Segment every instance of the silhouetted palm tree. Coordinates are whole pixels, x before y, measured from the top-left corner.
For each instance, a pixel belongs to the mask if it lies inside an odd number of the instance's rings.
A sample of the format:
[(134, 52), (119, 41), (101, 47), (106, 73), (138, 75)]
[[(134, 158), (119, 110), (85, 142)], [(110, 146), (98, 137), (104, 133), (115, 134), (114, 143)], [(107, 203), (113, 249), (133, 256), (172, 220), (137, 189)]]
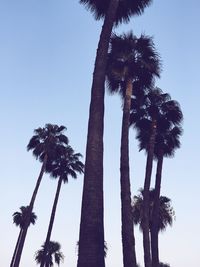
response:
[[(160, 196), (159, 198), (158, 205), (158, 210), (157, 231), (157, 235), (160, 231), (164, 231), (169, 224), (171, 226), (175, 217), (175, 214), (173, 209), (171, 205), (171, 200), (168, 198), (164, 196)], [(143, 231), (143, 223), (144, 209), (144, 205), (143, 190), (140, 190), (140, 194), (138, 196), (134, 196), (133, 202), (132, 204), (133, 220), (134, 224), (138, 225), (139, 223), (140, 230)], [(153, 253), (154, 246), (153, 242), (152, 237), (154, 233), (153, 225), (154, 223), (154, 217), (153, 212), (154, 214), (155, 200), (155, 189), (151, 189), (149, 194), (150, 198), (149, 209), (149, 227), (151, 238), (151, 250)], [(152, 264), (152, 266), (156, 266), (153, 263)]]
[(62, 183), (67, 183), (70, 176), (75, 179), (77, 178), (77, 173), (83, 173), (84, 169), (84, 164), (80, 161), (80, 157), (82, 157), (83, 156), (79, 153), (74, 153), (74, 150), (69, 146), (65, 147), (62, 147), (62, 151), (58, 157), (52, 161), (47, 162), (46, 171), (49, 172), (52, 178), (58, 178), (58, 183), (54, 201), (51, 214), (48, 230), (43, 250), (43, 260), (41, 260), (41, 264), (40, 267), (43, 267), (45, 264), (46, 254), (47, 254), (53, 226), (58, 201), (61, 187)]
[(27, 151), (32, 150), (34, 157), (42, 162), (42, 167), (33, 192), (29, 206), (27, 217), (21, 237), (16, 256), (15, 261), (13, 266), (18, 267), (20, 262), (22, 252), (25, 240), (28, 227), (29, 219), (31, 212), (32, 212), (35, 200), (43, 175), (45, 171), (46, 165), (49, 157), (53, 158), (56, 157), (57, 153), (57, 148), (62, 145), (68, 145), (68, 138), (62, 133), (67, 129), (63, 126), (59, 126), (50, 124), (46, 124), (44, 128), (38, 128), (34, 130), (35, 135), (31, 138), (28, 145), (27, 146)]
[[(20, 212), (14, 212), (13, 215), (13, 222), (15, 225), (20, 227), (20, 231), (15, 248), (11, 262), (10, 267), (12, 267), (16, 256), (16, 254), (21, 237), (25, 223), (26, 218), (28, 213), (28, 206), (21, 206), (20, 208)], [(32, 212), (30, 218), (29, 225), (32, 224), (34, 225), (37, 218), (37, 217), (34, 212)]]
[[(45, 256), (45, 267), (50, 267), (54, 266), (53, 260), (59, 267), (61, 261), (65, 260), (64, 259), (64, 256), (62, 252), (60, 251), (61, 247), (61, 246), (58, 242), (52, 241), (50, 241), (47, 250), (47, 252)], [(35, 254), (35, 260), (37, 264), (41, 264), (44, 258), (44, 245), (42, 245), (42, 249), (38, 250)]]
[(156, 88), (154, 89), (150, 89), (149, 92), (140, 99), (139, 104), (137, 99), (132, 100), (132, 104), (130, 120), (130, 124), (134, 125), (137, 131), (137, 135), (136, 137), (139, 141), (140, 150), (145, 149), (147, 153), (147, 158), (145, 175), (144, 186), (144, 203), (143, 230), (143, 239), (144, 253), (145, 261), (149, 260), (151, 256), (150, 250), (149, 227), (149, 192), (151, 180), (152, 167), (153, 163), (154, 151), (155, 141), (159, 120), (161, 116), (166, 118), (165, 123), (167, 123), (170, 118), (171, 113), (166, 108), (166, 104), (171, 100), (169, 94), (164, 94), (160, 88)]
[(114, 23), (118, 24), (123, 21), (128, 22), (132, 15), (138, 15), (142, 14), (144, 10), (153, 0), (127, 0), (123, 1), (117, 0), (80, 0), (86, 7), (92, 11), (96, 19), (104, 18), (104, 21), (98, 45), (95, 63), (91, 93), (90, 111), (89, 116), (86, 155), (85, 169), (83, 193), (81, 216), (79, 242), (79, 248), (78, 267), (86, 267), (90, 266), (101, 267), (105, 267), (104, 254), (104, 234), (103, 211), (103, 142), (104, 120), (104, 96), (105, 92), (104, 87), (107, 59), (107, 55), (111, 33)]
[[(159, 251), (158, 243), (159, 221), (159, 206), (158, 201), (160, 194), (161, 182), (162, 172), (163, 158), (166, 157), (172, 157), (174, 154), (176, 149), (180, 147), (180, 136), (182, 133), (182, 128), (179, 126), (181, 125), (177, 126), (170, 125), (167, 129), (158, 129), (157, 133), (155, 146), (154, 153), (157, 159), (157, 169), (156, 173), (155, 190), (155, 203), (153, 211), (153, 218), (151, 234), (152, 252), (152, 262), (153, 266), (158, 267), (159, 267)], [(182, 120), (181, 118), (180, 123)]]
[(111, 45), (109, 55), (108, 63), (107, 80), (108, 88), (111, 93), (118, 92), (123, 96), (123, 116), (122, 120), (121, 143), (120, 174), (121, 189), (122, 221), (122, 234), (123, 252), (124, 266), (136, 266), (135, 247), (131, 210), (130, 174), (129, 173), (129, 127), (130, 115), (131, 99), (133, 92), (133, 84), (139, 83), (141, 88), (149, 87), (152, 85), (155, 76), (159, 76), (160, 67), (158, 54), (156, 53), (152, 39), (146, 36), (142, 35), (139, 39), (130, 32), (130, 33), (119, 36), (113, 35), (111, 39)]
[(147, 153), (147, 157), (145, 177), (144, 186), (144, 205), (143, 228), (143, 243), (146, 250), (150, 250), (149, 229), (149, 192), (154, 154), (154, 150), (157, 131), (159, 125), (166, 128), (170, 123), (175, 125), (180, 123), (181, 117), (182, 119), (182, 114), (176, 101), (171, 100), (170, 95), (163, 93), (161, 89), (157, 88), (149, 91), (140, 101), (139, 106), (133, 99), (131, 115), (130, 118), (130, 123), (134, 125), (137, 131), (137, 135), (136, 137), (139, 141), (140, 150), (145, 149)]

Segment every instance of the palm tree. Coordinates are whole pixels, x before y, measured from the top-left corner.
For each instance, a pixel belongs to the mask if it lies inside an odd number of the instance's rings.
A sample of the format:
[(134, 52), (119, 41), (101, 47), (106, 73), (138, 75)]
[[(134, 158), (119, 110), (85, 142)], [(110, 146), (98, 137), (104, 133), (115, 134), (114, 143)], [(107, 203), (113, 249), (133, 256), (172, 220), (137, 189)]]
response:
[(111, 44), (108, 62), (107, 81), (109, 92), (119, 92), (124, 99), (123, 106), (122, 131), (121, 134), (121, 149), (120, 170), (122, 217), (122, 233), (123, 253), (124, 267), (132, 266), (136, 266), (135, 247), (131, 210), (130, 174), (129, 173), (129, 127), (130, 115), (131, 99), (133, 92), (133, 84), (139, 83), (141, 88), (150, 87), (154, 80), (154, 76), (159, 76), (160, 66), (159, 61), (159, 57), (155, 51), (154, 45), (152, 39), (142, 34), (140, 38), (136, 38), (131, 32), (120, 36), (113, 35), (111, 39)]
[(179, 124), (179, 126), (173, 126), (171, 125), (167, 127), (169, 128), (164, 130), (159, 128), (158, 133), (156, 139), (155, 150), (154, 152), (157, 159), (157, 169), (156, 173), (155, 190), (155, 203), (153, 211), (153, 218), (151, 234), (152, 259), (152, 263), (154, 267), (159, 267), (159, 254), (158, 243), (159, 221), (159, 207), (158, 200), (160, 196), (161, 180), (162, 174), (163, 158), (166, 157), (171, 157), (173, 156), (176, 149), (180, 147), (180, 136), (182, 133), (182, 129)]
[[(159, 198), (158, 207), (158, 218), (157, 223), (158, 221), (157, 235), (160, 231), (164, 231), (168, 225), (172, 226), (173, 221), (175, 217), (175, 214), (173, 209), (171, 205), (171, 200), (168, 198), (164, 196), (160, 196)], [(135, 225), (139, 225), (141, 231), (143, 231), (143, 226), (144, 206), (144, 201), (143, 190), (140, 190), (140, 194), (138, 196), (134, 196), (132, 206), (133, 221)], [(152, 239), (154, 232), (153, 226), (154, 222), (154, 217), (153, 212), (154, 214), (155, 200), (155, 189), (151, 189), (149, 195), (150, 199), (149, 208), (149, 227), (151, 238), (151, 250), (153, 253), (154, 246), (153, 241), (156, 239)], [(156, 266), (153, 263), (152, 264), (152, 266)]]
[(80, 161), (80, 157), (82, 157), (83, 156), (79, 153), (74, 153), (74, 150), (69, 146), (66, 147), (62, 147), (62, 151), (58, 157), (52, 161), (47, 162), (46, 171), (54, 178), (58, 178), (58, 181), (57, 188), (53, 205), (50, 220), (47, 234), (43, 250), (43, 260), (41, 260), (41, 264), (40, 267), (44, 267), (46, 255), (48, 251), (49, 241), (50, 243), (51, 234), (55, 217), (56, 210), (62, 183), (64, 183), (68, 182), (68, 180), (69, 176), (70, 176), (75, 179), (77, 178), (77, 173), (83, 173), (84, 169), (84, 164)]
[(105, 267), (104, 254), (104, 234), (103, 211), (103, 141), (104, 119), (104, 97), (105, 91), (104, 87), (106, 68), (107, 55), (111, 33), (114, 23), (118, 24), (123, 21), (128, 22), (132, 15), (141, 15), (146, 7), (151, 4), (152, 0), (127, 0), (123, 1), (117, 0), (112, 0), (108, 1), (104, 0), (80, 0), (80, 3), (84, 4), (86, 8), (91, 10), (96, 19), (104, 18), (104, 22), (102, 28), (98, 45), (94, 69), (92, 86), (91, 91), (90, 111), (89, 113), (88, 130), (86, 152), (85, 170), (82, 203), (79, 242), (79, 248), (78, 267), (86, 267), (90, 266), (101, 267)]
[[(10, 267), (12, 267), (16, 256), (16, 254), (18, 247), (22, 234), (25, 223), (26, 218), (28, 213), (29, 206), (21, 206), (20, 208), (20, 212), (14, 212), (13, 215), (13, 222), (15, 225), (20, 227), (20, 232), (18, 238), (13, 255), (11, 262)], [(29, 225), (32, 224), (34, 225), (37, 218), (37, 217), (34, 212), (32, 212), (30, 218)]]
[[(61, 246), (58, 242), (52, 241), (50, 241), (48, 246), (47, 248), (47, 252), (45, 255), (45, 267), (50, 267), (54, 266), (53, 261), (59, 266), (61, 261), (65, 260), (64, 259), (64, 256), (62, 252), (60, 251), (61, 247)], [(37, 264), (41, 264), (44, 258), (44, 246), (46, 245), (42, 245), (42, 249), (38, 250), (35, 254), (35, 260)]]
[(150, 254), (149, 224), (149, 192), (151, 180), (152, 167), (153, 163), (155, 142), (158, 129), (158, 125), (162, 126), (171, 124), (178, 125), (182, 117), (182, 113), (180, 111), (178, 103), (175, 101), (171, 100), (170, 95), (163, 93), (161, 89), (157, 88), (149, 91), (145, 96), (141, 98), (137, 106), (136, 104), (137, 99), (133, 100), (130, 119), (130, 124), (134, 125), (137, 131), (137, 135), (136, 137), (139, 141), (140, 150), (146, 149), (147, 154), (147, 158), (145, 175), (144, 188), (144, 205), (143, 228), (143, 240), (144, 250), (146, 250), (149, 256)]
[(130, 121), (130, 124), (134, 126), (138, 132), (136, 137), (139, 141), (140, 150), (145, 149), (147, 153), (146, 169), (145, 173), (144, 188), (144, 205), (143, 228), (143, 235), (144, 257), (144, 261), (148, 263), (144, 265), (151, 266), (151, 254), (150, 250), (149, 227), (149, 192), (151, 181), (151, 177), (153, 161), (154, 153), (155, 140), (160, 117), (162, 116), (166, 118), (165, 123), (170, 119), (175, 122), (176, 118), (172, 118), (171, 113), (166, 107), (166, 103), (172, 100), (171, 99), (169, 94), (164, 94), (160, 88), (156, 88), (154, 89), (150, 89), (148, 93), (142, 97), (139, 102), (137, 99), (133, 99), (132, 102)]
[(31, 138), (27, 146), (27, 151), (32, 150), (35, 158), (41, 160), (42, 164), (41, 170), (38, 178), (30, 201), (29, 208), (26, 221), (25, 222), (23, 231), (21, 237), (16, 256), (15, 261), (13, 266), (18, 267), (20, 262), (22, 252), (26, 236), (31, 212), (32, 212), (37, 193), (48, 161), (48, 158), (52, 158), (56, 157), (57, 153), (58, 153), (57, 148), (62, 145), (68, 145), (68, 138), (62, 133), (67, 129), (63, 126), (59, 126), (50, 124), (46, 124), (44, 128), (38, 128), (34, 130), (35, 135)]

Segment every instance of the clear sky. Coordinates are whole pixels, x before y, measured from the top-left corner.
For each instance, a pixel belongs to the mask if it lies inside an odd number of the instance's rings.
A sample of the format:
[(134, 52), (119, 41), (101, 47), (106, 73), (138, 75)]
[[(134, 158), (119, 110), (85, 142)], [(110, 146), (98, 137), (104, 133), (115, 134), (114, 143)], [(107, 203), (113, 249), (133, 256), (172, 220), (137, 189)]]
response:
[[(91, 82), (95, 55), (102, 22), (96, 22), (90, 13), (76, 1), (58, 0), (0, 0), (0, 105), (1, 131), (0, 146), (1, 150), (0, 221), (0, 235), (1, 267), (9, 266), (19, 230), (12, 223), (12, 215), (20, 206), (28, 204), (41, 166), (25, 148), (36, 127), (43, 127), (47, 122), (67, 126), (67, 134), (74, 149), (85, 156), (85, 151)], [(129, 24), (120, 26), (115, 32), (121, 33), (131, 30), (137, 35), (144, 33), (154, 37), (155, 45), (162, 58), (163, 68), (161, 78), (156, 85), (171, 94), (172, 98), (180, 102), (184, 115), (184, 134), (181, 139), (182, 147), (177, 152), (174, 159), (166, 159), (164, 162), (162, 194), (171, 198), (176, 214), (176, 220), (172, 228), (168, 228), (160, 237), (160, 248), (161, 260), (168, 263), (173, 267), (199, 267), (199, 244), (200, 208), (199, 193), (200, 183), (198, 166), (200, 145), (199, 136), (200, 129), (199, 120), (199, 110), (200, 58), (199, 49), (200, 45), (199, 20), (200, 4), (198, 0), (170, 0), (166, 1), (154, 0), (152, 4), (141, 17), (133, 18)], [(106, 94), (105, 127), (105, 155), (104, 159), (105, 201), (105, 236), (108, 246), (107, 267), (122, 267), (122, 261), (120, 227), (119, 155), (120, 132), (122, 111), (119, 97)], [(83, 176), (81, 176), (75, 181), (70, 179), (68, 184), (63, 186), (59, 201), (52, 239), (61, 243), (66, 262), (60, 266), (76, 266), (77, 257), (76, 244), (78, 240)], [(57, 183), (45, 175), (40, 188), (35, 205), (35, 211), (38, 217), (37, 223), (29, 229), (20, 267), (35, 267), (34, 254), (45, 239), (52, 204)], [(138, 152), (137, 143), (134, 138), (134, 131), (130, 131), (131, 176), (132, 194), (137, 194), (137, 190), (143, 186), (145, 159), (143, 152)], [(141, 234), (136, 227), (136, 242), (138, 262), (143, 266), (143, 255)]]

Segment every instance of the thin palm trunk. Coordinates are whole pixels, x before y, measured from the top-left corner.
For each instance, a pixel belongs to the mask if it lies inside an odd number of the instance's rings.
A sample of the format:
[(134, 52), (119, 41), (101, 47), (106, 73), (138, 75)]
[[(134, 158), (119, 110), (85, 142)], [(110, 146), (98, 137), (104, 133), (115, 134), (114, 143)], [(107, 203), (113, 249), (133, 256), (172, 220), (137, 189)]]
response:
[(104, 237), (103, 206), (103, 139), (104, 117), (104, 98), (105, 90), (104, 86), (109, 42), (119, 1), (120, 0), (111, 0), (103, 25), (98, 46), (93, 77), (88, 128), (85, 169), (82, 204), (79, 242), (78, 267), (105, 267), (104, 252)]
[(129, 163), (129, 125), (130, 115), (131, 99), (133, 87), (132, 85), (132, 81), (131, 79), (127, 81), (126, 93), (124, 101), (123, 114), (122, 122), (121, 143), (120, 173), (121, 193), (121, 205), (122, 227), (122, 234), (123, 256), (123, 267), (136, 267), (136, 262), (135, 243), (133, 223), (132, 215), (131, 202), (130, 176)]
[(158, 245), (159, 221), (159, 205), (161, 182), (162, 173), (163, 159), (163, 153), (164, 152), (160, 151), (157, 164), (156, 179), (155, 185), (155, 189), (154, 204), (152, 218), (151, 237), (151, 242), (152, 262), (152, 267), (159, 267), (159, 249)]
[(53, 225), (55, 217), (56, 210), (59, 197), (61, 187), (62, 183), (62, 177), (60, 177), (58, 181), (57, 189), (56, 192), (54, 201), (51, 214), (48, 230), (45, 242), (43, 256), (40, 267), (44, 267), (45, 263), (45, 257), (47, 253), (47, 251), (49, 244), (51, 236)]
[(33, 208), (37, 193), (42, 179), (43, 175), (45, 171), (47, 159), (47, 155), (46, 155), (43, 162), (39, 176), (37, 180), (37, 182), (34, 190), (32, 196), (29, 206), (29, 211), (28, 209), (27, 217), (25, 222), (24, 227), (20, 241), (18, 248), (18, 249), (15, 260), (13, 267), (19, 267), (21, 257), (27, 232), (30, 222), (30, 217), (33, 210)]
[(21, 228), (19, 233), (17, 241), (13, 255), (10, 265), (10, 267), (14, 267), (13, 266), (15, 259), (18, 248), (22, 234), (23, 230), (23, 228)]
[(143, 195), (144, 211), (142, 224), (143, 234), (143, 239), (144, 255), (144, 259), (145, 267), (150, 267), (152, 266), (151, 261), (151, 252), (150, 245), (149, 226), (149, 192), (151, 181), (152, 168), (153, 164), (154, 148), (155, 144), (156, 128), (156, 120), (152, 120), (152, 130), (150, 138), (148, 151), (146, 167), (145, 178)]

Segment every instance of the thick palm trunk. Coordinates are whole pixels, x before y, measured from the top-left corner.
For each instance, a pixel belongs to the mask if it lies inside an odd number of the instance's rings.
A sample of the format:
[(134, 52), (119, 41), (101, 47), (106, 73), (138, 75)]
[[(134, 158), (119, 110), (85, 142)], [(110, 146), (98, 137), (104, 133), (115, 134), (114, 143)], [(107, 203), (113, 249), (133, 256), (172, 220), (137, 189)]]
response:
[(144, 205), (142, 226), (143, 232), (143, 239), (144, 255), (144, 259), (145, 267), (150, 267), (152, 266), (151, 259), (150, 238), (149, 233), (149, 192), (151, 180), (152, 168), (153, 164), (154, 148), (155, 144), (156, 128), (156, 121), (154, 120), (153, 119), (151, 133), (148, 151), (146, 167), (145, 178), (143, 196)]
[(45, 242), (43, 257), (43, 259), (42, 259), (40, 267), (44, 267), (45, 263), (45, 258), (49, 244), (51, 236), (53, 225), (55, 217), (56, 210), (59, 197), (61, 187), (62, 183), (62, 178), (60, 177), (58, 181), (57, 189), (56, 192), (54, 201), (51, 214), (48, 230)]
[(161, 150), (158, 158), (156, 176), (155, 188), (154, 205), (152, 217), (151, 237), (151, 241), (152, 261), (152, 267), (159, 267), (159, 249), (158, 244), (159, 224), (159, 206), (160, 200), (159, 202), (160, 196), (161, 180), (162, 174), (163, 158), (163, 154)]
[(20, 241), (22, 235), (23, 229), (21, 228), (19, 233), (17, 241), (13, 255), (10, 265), (10, 267), (14, 267), (13, 266), (15, 259), (18, 248)]
[(30, 224), (30, 217), (33, 210), (33, 208), (37, 193), (42, 179), (43, 175), (45, 171), (47, 159), (47, 155), (46, 155), (43, 162), (39, 176), (37, 180), (37, 182), (34, 190), (32, 196), (29, 206), (29, 210), (27, 216), (24, 227), (20, 241), (18, 248), (18, 249), (15, 260), (13, 267), (19, 267), (21, 257), (27, 232), (28, 228)]
[(133, 87), (132, 86), (132, 80), (128, 80), (126, 89), (126, 93), (124, 101), (123, 114), (122, 122), (121, 143), (120, 173), (121, 193), (121, 205), (122, 227), (122, 234), (123, 256), (123, 267), (136, 267), (135, 241), (134, 234), (132, 214), (131, 205), (131, 196), (130, 181), (129, 158), (129, 127), (131, 99)]
[(119, 1), (120, 0), (111, 0), (104, 22), (102, 29), (98, 46), (93, 77), (88, 128), (85, 169), (82, 204), (79, 241), (79, 253), (77, 267), (105, 267), (104, 252), (104, 233), (103, 210), (103, 139), (104, 117), (104, 100), (105, 88), (104, 88), (107, 57), (109, 42)]

